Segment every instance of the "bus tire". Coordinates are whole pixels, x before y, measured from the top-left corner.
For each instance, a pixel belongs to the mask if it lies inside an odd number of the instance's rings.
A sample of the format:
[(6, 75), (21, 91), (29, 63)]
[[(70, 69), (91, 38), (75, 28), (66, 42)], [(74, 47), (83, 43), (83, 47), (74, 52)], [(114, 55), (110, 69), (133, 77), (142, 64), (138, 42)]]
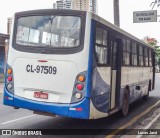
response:
[(125, 117), (128, 115), (129, 111), (129, 92), (125, 87), (124, 91), (122, 101), (123, 99), (122, 104), (122, 116)]
[(151, 85), (151, 82), (149, 82), (148, 88), (147, 95), (146, 95), (142, 97), (144, 99), (142, 100), (148, 101), (149, 97), (149, 93)]

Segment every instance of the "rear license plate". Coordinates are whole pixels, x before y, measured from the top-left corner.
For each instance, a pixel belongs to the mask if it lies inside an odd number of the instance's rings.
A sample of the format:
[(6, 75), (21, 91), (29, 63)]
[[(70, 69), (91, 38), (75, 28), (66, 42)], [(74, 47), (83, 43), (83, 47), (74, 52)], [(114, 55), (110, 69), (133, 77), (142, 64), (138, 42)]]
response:
[(34, 92), (34, 97), (37, 98), (44, 99), (48, 99), (48, 93), (40, 92)]

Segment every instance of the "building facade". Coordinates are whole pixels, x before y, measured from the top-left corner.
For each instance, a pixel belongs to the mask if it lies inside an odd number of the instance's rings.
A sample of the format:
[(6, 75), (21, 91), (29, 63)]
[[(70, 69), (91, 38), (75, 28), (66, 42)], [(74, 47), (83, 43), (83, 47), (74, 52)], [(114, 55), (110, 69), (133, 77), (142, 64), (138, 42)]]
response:
[(6, 43), (7, 43), (9, 39), (9, 35), (3, 34), (0, 33), (0, 74), (3, 74), (4, 72), (5, 64), (6, 60), (6, 56), (4, 55), (6, 55), (6, 51), (5, 46), (6, 48)]
[(57, 1), (55, 2), (57, 3), (53, 3), (53, 8), (56, 9), (68, 9), (79, 10), (90, 11), (96, 14), (98, 14), (98, 5), (97, 0), (59, 0)]
[(72, 9), (72, 0), (60, 0), (56, 1), (56, 3), (53, 3), (53, 8), (56, 9)]
[(98, 14), (98, 9), (96, 8), (98, 8), (97, 4), (97, 0), (73, 0), (73, 9), (78, 10), (90, 11), (96, 14)]
[(98, 15), (98, 5), (97, 0), (90, 0), (90, 11)]
[(11, 28), (12, 22), (12, 18), (10, 17), (11, 18), (7, 18), (7, 34), (10, 35), (11, 33)]

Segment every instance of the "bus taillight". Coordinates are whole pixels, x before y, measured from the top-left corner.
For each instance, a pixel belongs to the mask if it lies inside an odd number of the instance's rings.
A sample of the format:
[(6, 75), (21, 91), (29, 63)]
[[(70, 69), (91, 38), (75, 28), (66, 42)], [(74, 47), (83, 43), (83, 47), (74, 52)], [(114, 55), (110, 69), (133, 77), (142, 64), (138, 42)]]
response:
[(7, 79), (10, 83), (12, 81), (12, 77), (10, 76), (9, 75)]
[(81, 75), (79, 76), (78, 77), (78, 81), (83, 82), (85, 81), (85, 76)]
[(12, 68), (8, 65), (5, 67), (7, 67), (6, 74), (6, 80), (5, 84), (6, 82), (6, 86), (7, 90), (11, 93), (14, 93), (14, 83), (13, 72)]
[(7, 90), (8, 88), (9, 90), (13, 88), (12, 84), (9, 83), (7, 86)]
[(8, 74), (12, 74), (12, 69), (9, 68), (7, 71)]
[(86, 79), (87, 71), (83, 71), (85, 72), (82, 72), (78, 74), (77, 75), (75, 79), (74, 87), (72, 95), (71, 103), (76, 103), (80, 101), (85, 98), (86, 94), (85, 91), (86, 93), (86, 83), (87, 77)]
[(12, 75), (11, 77), (12, 73), (12, 69), (10, 68), (7, 69), (7, 73), (8, 75), (7, 79), (10, 83), (12, 80)]
[(82, 94), (81, 92), (76, 92), (75, 94), (75, 98), (80, 99), (81, 99), (83, 95)]
[(77, 83), (76, 88), (81, 91), (81, 89), (82, 91), (84, 87), (83, 84), (78, 84)]

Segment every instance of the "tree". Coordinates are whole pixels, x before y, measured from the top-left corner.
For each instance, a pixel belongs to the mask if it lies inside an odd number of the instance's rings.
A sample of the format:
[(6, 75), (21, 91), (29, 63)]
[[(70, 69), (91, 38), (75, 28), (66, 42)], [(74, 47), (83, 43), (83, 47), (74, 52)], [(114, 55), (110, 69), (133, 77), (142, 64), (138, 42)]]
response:
[(154, 38), (149, 38), (148, 36), (144, 38), (144, 41), (151, 46), (154, 47), (155, 51), (156, 57), (159, 57), (160, 59), (160, 47), (158, 46), (157, 45), (158, 41)]
[(160, 64), (160, 59), (159, 57), (158, 64), (159, 66)]
[(144, 37), (143, 41), (152, 46), (153, 47), (157, 46), (158, 41), (154, 38), (151, 38), (147, 36), (145, 37)]
[(155, 6), (156, 4), (158, 8), (160, 5), (160, 0), (155, 0), (149, 5), (152, 6), (152, 10)]
[(152, 42), (149, 42), (147, 43), (153, 47), (155, 47), (157, 44), (157, 40), (156, 40)]
[(155, 51), (156, 57), (159, 57), (160, 59), (160, 51), (159, 46), (153, 46), (155, 47)]

